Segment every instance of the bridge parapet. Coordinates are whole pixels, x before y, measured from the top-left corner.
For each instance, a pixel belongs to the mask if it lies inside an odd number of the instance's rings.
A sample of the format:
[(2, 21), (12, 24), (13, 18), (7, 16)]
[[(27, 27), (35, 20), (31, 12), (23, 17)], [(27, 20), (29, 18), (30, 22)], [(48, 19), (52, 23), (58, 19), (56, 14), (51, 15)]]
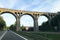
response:
[(18, 10), (10, 9), (4, 8), (0, 8), (0, 13), (7, 11), (14, 13), (17, 12), (24, 14), (26, 14), (26, 13), (34, 15), (35, 14), (39, 15), (44, 14), (48, 14), (48, 12), (34, 12), (30, 11)]

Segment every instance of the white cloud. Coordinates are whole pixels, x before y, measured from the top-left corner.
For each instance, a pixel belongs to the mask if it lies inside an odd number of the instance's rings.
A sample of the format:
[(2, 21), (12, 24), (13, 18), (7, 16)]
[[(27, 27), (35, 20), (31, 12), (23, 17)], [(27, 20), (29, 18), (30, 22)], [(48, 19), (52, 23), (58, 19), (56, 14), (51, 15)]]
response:
[(46, 3), (50, 3), (54, 1), (57, 1), (55, 0), (45, 0)]
[(42, 0), (33, 0), (31, 5), (36, 5), (40, 4), (40, 1)]
[(1, 3), (0, 6), (0, 8), (3, 8), (4, 7)]
[(27, 10), (27, 8), (28, 8), (32, 5), (25, 5), (27, 4), (23, 5), (20, 7), (20, 10)]
[(47, 9), (43, 6), (47, 3), (46, 2), (37, 0), (33, 0), (35, 1), (31, 3), (34, 4), (31, 6), (35, 5), (37, 7), (33, 8), (32, 7), (32, 11), (40, 11), (41, 12), (46, 10)]
[(35, 8), (31, 10), (33, 11), (37, 11), (44, 12), (55, 12), (60, 11), (60, 0), (46, 0), (42, 2), (41, 1), (41, 5), (38, 1), (37, 3), (39, 4), (36, 5), (40, 5)]
[(53, 4), (53, 5), (51, 10), (49, 11), (56, 12), (60, 11), (60, 0), (59, 0), (57, 1)]
[(32, 9), (32, 11), (38, 11), (43, 12), (47, 9), (45, 8), (41, 5), (36, 8)]
[(0, 2), (4, 7), (5, 8), (13, 8), (17, 1), (18, 0), (0, 0)]
[(7, 5), (9, 8), (13, 8), (14, 6), (18, 0), (10, 0), (9, 3), (10, 5), (9, 6)]

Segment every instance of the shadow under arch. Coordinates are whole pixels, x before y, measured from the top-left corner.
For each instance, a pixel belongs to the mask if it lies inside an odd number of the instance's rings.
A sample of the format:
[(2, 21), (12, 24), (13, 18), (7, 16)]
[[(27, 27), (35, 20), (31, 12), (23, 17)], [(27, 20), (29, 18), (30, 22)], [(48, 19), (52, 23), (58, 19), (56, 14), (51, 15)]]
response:
[(7, 11), (3, 11), (5, 12), (1, 12), (1, 15), (6, 13), (11, 14), (16, 18), (16, 15), (14, 13)]

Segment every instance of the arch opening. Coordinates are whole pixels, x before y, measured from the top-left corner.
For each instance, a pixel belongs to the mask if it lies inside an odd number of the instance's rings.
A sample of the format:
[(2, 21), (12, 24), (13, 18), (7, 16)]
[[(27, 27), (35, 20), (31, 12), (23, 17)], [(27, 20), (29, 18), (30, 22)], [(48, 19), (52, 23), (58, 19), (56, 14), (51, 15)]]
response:
[(48, 21), (49, 19), (49, 18), (43, 15), (41, 15), (40, 17), (39, 15), (38, 22), (38, 26), (41, 26), (43, 23)]
[(1, 15), (6, 13), (11, 14), (16, 17), (16, 15), (14, 13), (7, 11), (3, 12), (2, 11)]
[(31, 15), (27, 14), (25, 14), (21, 16), (20, 21), (20, 25), (23, 26), (24, 26), (24, 28), (28, 27), (29, 29), (29, 31), (33, 31), (34, 23), (34, 19)]
[(9, 27), (14, 24), (15, 24), (16, 20), (16, 18), (12, 13), (8, 12), (2, 12), (1, 16), (2, 16), (6, 23), (6, 26)]

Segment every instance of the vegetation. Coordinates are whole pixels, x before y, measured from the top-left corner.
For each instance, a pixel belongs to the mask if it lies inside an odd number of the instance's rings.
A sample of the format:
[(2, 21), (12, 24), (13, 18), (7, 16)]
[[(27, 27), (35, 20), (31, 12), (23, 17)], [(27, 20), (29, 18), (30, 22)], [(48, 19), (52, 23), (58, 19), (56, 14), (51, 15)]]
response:
[(56, 33), (52, 32), (54, 33), (44, 32), (15, 32), (31, 40), (60, 40), (60, 33)]
[(2, 17), (0, 15), (0, 30), (2, 30), (6, 28), (6, 24)]
[(51, 24), (53, 27), (57, 27), (57, 31), (60, 31), (60, 13), (59, 13), (51, 20)]
[(48, 20), (47, 22), (43, 22), (43, 23), (40, 27), (39, 25), (39, 30), (42, 31), (54, 31), (54, 27), (48, 23), (50, 22)]
[(12, 30), (16, 31), (16, 27), (13, 23), (9, 28), (11, 30)]
[(26, 28), (22, 25), (20, 28), (22, 29), (22, 31), (26, 30), (24, 29)]
[[(26, 31), (26, 30), (24, 26), (22, 25), (20, 28), (23, 30), (21, 31)], [(29, 29), (27, 31), (33, 31), (33, 27), (29, 27)]]
[(39, 30), (42, 31), (52, 31), (57, 32), (58, 31), (59, 33), (60, 29), (60, 13), (57, 14), (57, 15), (50, 20), (50, 24), (49, 21), (45, 22), (43, 22), (43, 23), (40, 27), (39, 25)]

